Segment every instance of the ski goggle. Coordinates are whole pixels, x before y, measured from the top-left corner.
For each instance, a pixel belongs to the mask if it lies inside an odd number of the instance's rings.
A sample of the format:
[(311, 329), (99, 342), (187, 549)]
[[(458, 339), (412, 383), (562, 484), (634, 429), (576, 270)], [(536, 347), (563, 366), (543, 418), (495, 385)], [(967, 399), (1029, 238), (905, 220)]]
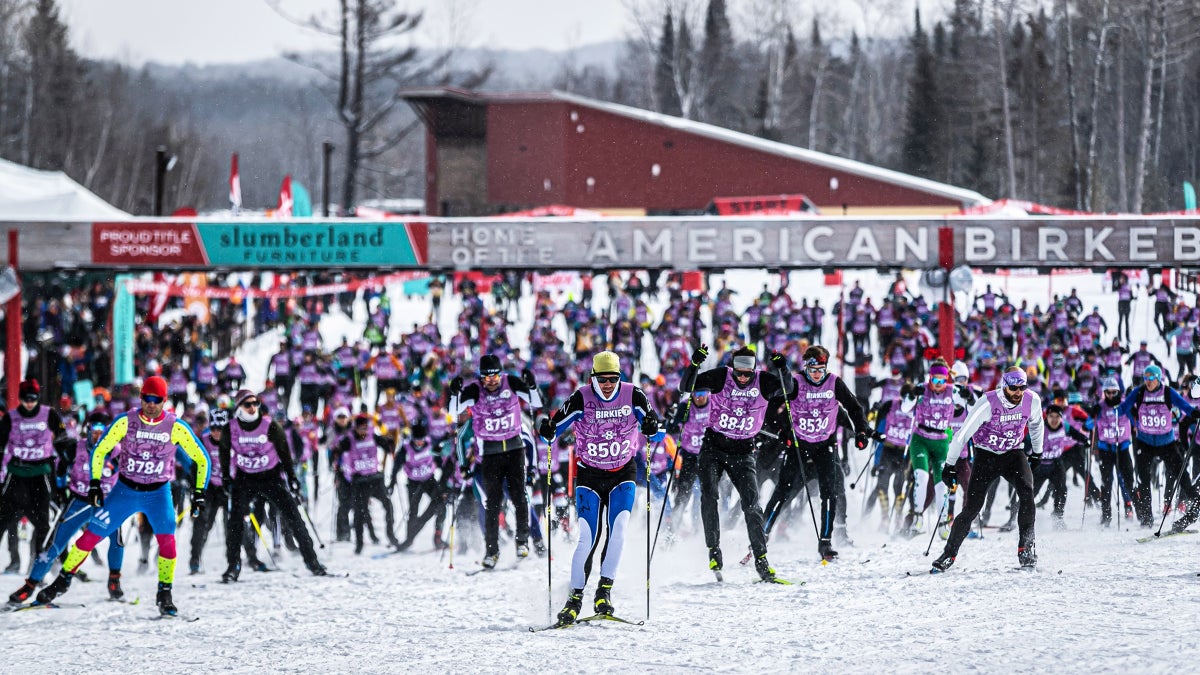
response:
[(92, 432), (103, 432), (107, 428), (106, 424), (97, 422), (91, 425), (89, 430)]
[(734, 369), (732, 372), (735, 378), (742, 379), (746, 379), (752, 377), (755, 371), (751, 370)]
[(149, 395), (143, 395), (141, 398), (142, 401), (149, 404), (160, 404), (164, 402), (164, 397)]
[(35, 394), (26, 394), (28, 395), (22, 396), (20, 400), (24, 402), (37, 402), (39, 399), (39, 395)]

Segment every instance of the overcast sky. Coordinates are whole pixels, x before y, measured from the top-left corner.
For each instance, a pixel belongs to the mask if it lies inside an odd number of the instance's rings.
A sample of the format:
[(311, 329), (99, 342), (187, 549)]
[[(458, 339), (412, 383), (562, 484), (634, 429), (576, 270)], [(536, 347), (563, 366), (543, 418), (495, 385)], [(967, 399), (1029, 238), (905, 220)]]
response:
[[(63, 20), (68, 24), (73, 46), (84, 57), (113, 59), (135, 64), (151, 61), (174, 64), (189, 62), (198, 64), (237, 62), (277, 56), (285, 50), (332, 49), (336, 42), (293, 24), (272, 9), (266, 0), (59, 0)], [(419, 44), (423, 46), (445, 46), (449, 43), (470, 47), (529, 48), (541, 47), (556, 50), (622, 38), (628, 21), (622, 0), (399, 0), (398, 6), (425, 11), (426, 19)], [(303, 18), (322, 13), (333, 20), (338, 0), (274, 0), (286, 14)], [(469, 28), (467, 37), (451, 41), (451, 24)], [(470, 19), (452, 22), (450, 13), (454, 9), (469, 10)]]

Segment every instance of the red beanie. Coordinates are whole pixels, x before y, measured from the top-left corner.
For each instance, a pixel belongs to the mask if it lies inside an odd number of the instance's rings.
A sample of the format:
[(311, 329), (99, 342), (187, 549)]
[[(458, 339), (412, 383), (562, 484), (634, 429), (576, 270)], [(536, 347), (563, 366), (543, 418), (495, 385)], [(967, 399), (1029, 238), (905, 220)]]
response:
[(38, 381), (35, 379), (28, 379), (21, 382), (19, 386), (19, 397), (24, 397), (28, 395), (40, 395), (40, 387)]
[(165, 380), (159, 376), (151, 376), (144, 381), (141, 387), (141, 396), (147, 395), (160, 397), (165, 399), (167, 395), (167, 386)]

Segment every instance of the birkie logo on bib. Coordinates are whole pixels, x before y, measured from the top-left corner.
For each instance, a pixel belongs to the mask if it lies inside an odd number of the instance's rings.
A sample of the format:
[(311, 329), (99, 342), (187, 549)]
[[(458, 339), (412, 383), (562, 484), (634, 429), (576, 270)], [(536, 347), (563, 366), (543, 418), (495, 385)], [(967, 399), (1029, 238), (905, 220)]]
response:
[(149, 440), (161, 443), (168, 443), (171, 437), (170, 433), (162, 432), (155, 432), (143, 430), (138, 430), (135, 435), (136, 440)]

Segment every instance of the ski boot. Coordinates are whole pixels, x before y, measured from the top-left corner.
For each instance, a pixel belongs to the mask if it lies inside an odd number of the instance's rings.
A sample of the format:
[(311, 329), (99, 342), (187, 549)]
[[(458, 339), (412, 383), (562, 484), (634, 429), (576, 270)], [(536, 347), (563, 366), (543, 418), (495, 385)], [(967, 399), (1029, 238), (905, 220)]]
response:
[(328, 576), (328, 571), (323, 565), (316, 561), (311, 562), (306, 564), (306, 566), (313, 576)]
[(51, 603), (56, 598), (68, 590), (74, 575), (67, 572), (61, 572), (51, 584), (40, 591), (36, 597), (36, 604), (43, 605)]
[(189, 575), (194, 576), (199, 575), (201, 572), (200, 564), (196, 563), (189, 563)]
[(4, 569), (4, 574), (19, 574), (21, 569), (20, 559), (13, 558), (9, 565)]
[(91, 582), (89, 575), (82, 569), (78, 569), (75, 574), (75, 577), (83, 583), (87, 583)]
[(137, 575), (143, 575), (149, 572), (149, 563), (148, 558), (143, 558), (138, 560)]
[(498, 562), (498, 553), (491, 553), (484, 556), (482, 562), (482, 566), (487, 569), (494, 569)]
[(533, 544), (535, 554), (540, 558), (544, 558), (547, 552), (547, 548), (543, 540), (535, 540)]
[(222, 583), (233, 583), (237, 581), (241, 570), (241, 565), (240, 562), (230, 564), (222, 575), (221, 579)]
[(609, 616), (613, 615), (613, 607), (611, 601), (611, 590), (613, 583), (613, 579), (605, 577), (601, 577), (594, 598), (594, 607), (596, 614), (601, 615)]
[(822, 560), (826, 562), (836, 560), (838, 556), (838, 552), (833, 549), (829, 539), (820, 539), (818, 543), (818, 550)]
[(156, 604), (159, 609), (161, 615), (168, 616), (173, 616), (177, 615), (177, 609), (172, 600), (172, 583), (159, 582), (156, 598)]
[(259, 560), (255, 560), (248, 563), (251, 569), (256, 572), (269, 572), (270, 570), (267, 564)]
[(722, 554), (720, 547), (714, 547), (709, 549), (709, 569), (715, 571), (720, 571), (723, 569)]
[(583, 589), (572, 589), (566, 603), (563, 608), (557, 615), (557, 621), (559, 626), (569, 625), (574, 622), (582, 607), (582, 593)]
[(8, 602), (11, 607), (17, 606), (27, 601), (33, 594), (36, 589), (36, 584), (27, 578), (22, 586), (16, 591), (9, 595)]
[(107, 583), (107, 588), (110, 600), (119, 601), (125, 596), (120, 582), (121, 574), (119, 571), (110, 571)]
[(1035, 568), (1037, 560), (1035, 543), (1031, 541), (1019, 547), (1017, 552), (1019, 563), (1022, 568)]
[(523, 559), (529, 557), (530, 549), (527, 543), (521, 543), (516, 545), (516, 555), (518, 559)]
[[(363, 541), (360, 539), (355, 542), (354, 553), (356, 555), (361, 555), (362, 551), (363, 551), (364, 545)], [(378, 540), (376, 539), (374, 543), (377, 544)]]
[(952, 566), (956, 558), (945, 553), (944, 553), (932, 563), (932, 569), (938, 572), (944, 572)]
[(765, 553), (755, 559), (755, 568), (760, 577), (763, 581), (770, 582), (775, 581), (776, 576), (775, 571), (771, 568)]
[(445, 550), (449, 548), (449, 544), (442, 538), (442, 534), (440, 530), (435, 530), (434, 535), (434, 540), (433, 542), (435, 550), (440, 551)]

